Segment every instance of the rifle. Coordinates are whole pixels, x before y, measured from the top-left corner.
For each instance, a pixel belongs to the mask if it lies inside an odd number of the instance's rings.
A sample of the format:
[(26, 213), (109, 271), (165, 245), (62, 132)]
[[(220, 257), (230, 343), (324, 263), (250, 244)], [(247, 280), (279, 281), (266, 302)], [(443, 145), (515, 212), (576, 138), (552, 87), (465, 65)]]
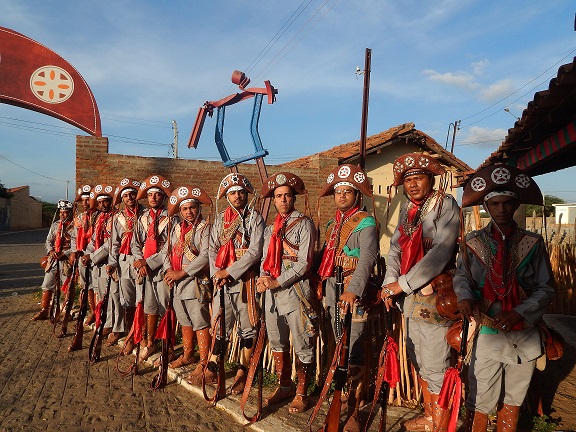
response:
[(90, 263), (85, 268), (85, 283), (83, 289), (81, 293), (81, 303), (79, 312), (77, 317), (75, 335), (73, 340), (71, 344), (68, 348), (69, 353), (70, 352), (78, 350), (82, 348), (82, 344), (84, 328), (84, 320), (87, 314), (88, 302), (89, 279), (90, 273)]
[(107, 282), (107, 288), (104, 296), (95, 309), (97, 313), (95, 330), (89, 348), (89, 358), (90, 364), (93, 364), (100, 359), (104, 326), (107, 318), (107, 309), (112, 278), (108, 275)]
[(61, 292), (60, 265), (60, 261), (56, 258), (56, 264), (55, 287), (51, 305), (50, 308), (49, 320), (51, 324), (55, 327), (58, 322), (60, 314), (60, 296)]
[[(61, 331), (58, 337), (60, 338), (64, 337), (67, 333), (67, 328), (68, 322), (71, 318), (71, 311), (74, 303), (75, 293), (75, 285), (77, 266), (77, 258), (73, 263), (71, 270), (71, 274), (67, 278), (62, 288), (62, 290), (66, 292), (66, 295), (64, 303), (64, 308), (65, 314), (62, 323)], [(54, 323), (54, 331), (56, 325)], [(67, 288), (66, 290), (63, 288)]]
[(116, 367), (117, 372), (123, 376), (127, 376), (131, 374), (138, 375), (138, 362), (140, 351), (140, 343), (143, 339), (142, 334), (142, 328), (144, 324), (144, 306), (145, 289), (144, 289), (146, 280), (144, 276), (142, 283), (142, 299), (138, 302), (134, 316), (133, 323), (128, 335), (125, 340), (125, 344), (132, 338), (135, 345), (135, 356), (134, 360), (128, 369), (124, 370), (120, 369), (119, 363), (120, 357), (124, 356), (124, 347), (118, 352)]
[[(342, 390), (346, 382), (348, 374), (348, 364), (352, 315), (351, 304), (345, 314), (344, 321), (342, 325), (340, 314), (340, 308), (338, 305), (339, 298), (343, 291), (344, 285), (343, 274), (343, 270), (341, 266), (336, 266), (335, 270), (336, 280), (335, 288), (336, 290), (336, 297), (335, 318), (335, 328), (338, 340), (333, 359), (319, 399), (308, 421), (309, 430), (312, 431), (312, 424), (323, 402), (326, 398), (329, 389), (333, 380), (335, 384), (333, 397), (323, 425), (319, 432), (338, 432), (339, 428), (341, 408), (342, 403), (341, 398)], [(340, 329), (341, 333), (338, 337), (337, 330)]]
[[(220, 287), (220, 311), (214, 322), (212, 329), (213, 338), (209, 355), (209, 361), (206, 367), (212, 372), (218, 373), (217, 385), (217, 389), (212, 398), (208, 397), (206, 390), (206, 383), (205, 374), (202, 375), (202, 389), (205, 400), (215, 406), (218, 400), (225, 398), (226, 394), (225, 372), (224, 363), (224, 358), (226, 354), (225, 304), (224, 293), (226, 285)], [(219, 326), (219, 333), (220, 339), (216, 339), (216, 327)], [(213, 356), (217, 356), (217, 362), (213, 360)]]
[[(258, 421), (261, 417), (262, 412), (263, 390), (263, 353), (267, 340), (267, 336), (265, 314), (265, 300), (266, 294), (265, 292), (261, 294), (261, 309), (257, 339), (252, 357), (251, 358), (245, 386), (240, 404), (240, 408), (245, 419), (251, 423)], [(257, 410), (254, 416), (250, 417), (245, 414), (245, 405), (249, 396), (254, 378), (257, 373), (258, 375), (258, 379)]]
[(381, 411), (381, 416), (378, 428), (378, 432), (382, 432), (386, 430), (387, 411), (387, 404), (390, 388), (395, 388), (399, 380), (398, 346), (392, 337), (392, 311), (385, 312), (384, 318), (385, 320), (385, 338), (380, 355), (374, 393), (374, 397), (368, 419), (363, 432), (367, 432), (371, 424), (373, 411), (378, 403), (380, 403)]
[(162, 339), (161, 359), (159, 372), (153, 379), (151, 383), (151, 388), (155, 390), (162, 388), (166, 385), (169, 359), (169, 351), (175, 344), (175, 330), (176, 320), (175, 313), (173, 306), (174, 288), (169, 286), (170, 292), (170, 299), (165, 313), (156, 331), (155, 338)]

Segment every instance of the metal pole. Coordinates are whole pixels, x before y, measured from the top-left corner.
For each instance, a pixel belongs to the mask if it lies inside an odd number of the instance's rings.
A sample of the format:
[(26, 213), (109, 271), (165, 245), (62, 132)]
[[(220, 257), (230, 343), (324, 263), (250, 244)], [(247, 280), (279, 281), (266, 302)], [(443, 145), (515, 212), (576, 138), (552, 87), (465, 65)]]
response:
[(452, 141), (451, 150), (452, 155), (454, 150), (455, 139), (456, 133), (459, 128), (460, 120), (458, 120), (454, 122), (454, 128)]
[(371, 57), (371, 49), (366, 47), (365, 58), (364, 79), (363, 100), (362, 113), (360, 146), (359, 157), (360, 155), (359, 165), (362, 170), (365, 170), (366, 158), (366, 139), (368, 116), (369, 95), (370, 85)]
[(66, 192), (65, 196), (66, 198), (64, 199), (68, 200), (68, 192), (69, 180), (66, 180)]
[(178, 133), (177, 124), (175, 120), (172, 120), (172, 124), (174, 132), (174, 159), (178, 159)]

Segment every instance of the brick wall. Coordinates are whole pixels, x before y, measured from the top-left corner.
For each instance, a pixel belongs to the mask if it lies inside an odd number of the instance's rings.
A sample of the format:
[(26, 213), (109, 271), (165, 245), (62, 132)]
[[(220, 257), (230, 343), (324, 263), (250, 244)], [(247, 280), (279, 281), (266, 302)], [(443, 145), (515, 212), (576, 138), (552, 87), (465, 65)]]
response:
[[(175, 188), (184, 185), (193, 185), (201, 187), (214, 199), (221, 179), (230, 171), (221, 162), (164, 158), (157, 158), (121, 155), (108, 153), (108, 139), (104, 137), (77, 136), (76, 149), (76, 187), (85, 184), (110, 184), (115, 186), (125, 177), (143, 180), (153, 174), (159, 174), (170, 180)], [(269, 175), (288, 170), (302, 178), (309, 192), (309, 203), (313, 218), (317, 223), (316, 202), (320, 191), (328, 175), (337, 165), (339, 159), (316, 154), (311, 158), (310, 165), (305, 168), (286, 168), (282, 165), (267, 165), (267, 171)], [(257, 168), (255, 164), (241, 164), (238, 169), (240, 173), (245, 174), (259, 191), (261, 185)], [(331, 198), (327, 197), (321, 200), (321, 226), (324, 227), (328, 219), (332, 217), (335, 209)], [(296, 206), (300, 211), (304, 211), (304, 197), (298, 197)], [(267, 223), (272, 223), (275, 211), (272, 205)], [(226, 202), (219, 204), (219, 211), (225, 209)]]

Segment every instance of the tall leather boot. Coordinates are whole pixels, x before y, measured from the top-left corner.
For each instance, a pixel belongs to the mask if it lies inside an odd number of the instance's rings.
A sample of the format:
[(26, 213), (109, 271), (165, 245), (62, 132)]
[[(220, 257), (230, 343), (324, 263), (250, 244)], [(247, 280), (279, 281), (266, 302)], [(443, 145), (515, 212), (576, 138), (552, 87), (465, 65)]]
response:
[(208, 359), (211, 343), (210, 328), (206, 328), (196, 332), (200, 357), (200, 361), (196, 368), (188, 377), (187, 382), (192, 385), (200, 387), (202, 383), (202, 375), (206, 372), (206, 382), (210, 384), (215, 384), (217, 381), (217, 374), (208, 370), (206, 367), (208, 363)]
[(93, 289), (89, 289), (88, 292), (88, 303), (90, 310), (90, 314), (85, 320), (84, 325), (89, 326), (95, 323), (96, 319), (96, 317), (95, 313), (96, 309), (95, 294)]
[(347, 419), (342, 432), (360, 432), (364, 429), (359, 415), (360, 405), (363, 399), (364, 385), (363, 385), (365, 370), (365, 366), (351, 365), (348, 370), (349, 380), (349, 396), (347, 404)]
[(486, 432), (488, 425), (488, 415), (478, 411), (467, 410), (466, 423), (465, 421), (464, 430), (466, 432)]
[(497, 412), (497, 425), (496, 432), (511, 432), (516, 431), (520, 411), (520, 407), (511, 405), (503, 404)]
[[(124, 313), (125, 327), (129, 333), (131, 331), (133, 324), (135, 313), (136, 307), (124, 307)], [(134, 342), (133, 335), (132, 335), (124, 341), (124, 346), (121, 352), (121, 355), (127, 355), (131, 354), (135, 346)]]
[(147, 344), (140, 350), (140, 354), (139, 361), (143, 361), (148, 359), (151, 355), (155, 353), (157, 349), (155, 343), (154, 336), (156, 332), (158, 320), (158, 315), (154, 314), (155, 315), (150, 314), (146, 316), (146, 325), (147, 329), (145, 342)]
[(450, 420), (451, 414), (451, 408), (443, 409), (438, 403), (439, 395), (431, 393), (432, 408), (433, 430), (435, 432), (447, 432)]
[(192, 326), (181, 326), (182, 335), (183, 349), (183, 353), (180, 357), (173, 361), (169, 363), (169, 368), (179, 368), (193, 363), (194, 351), (194, 333)]
[(41, 310), (34, 315), (31, 320), (35, 321), (40, 320), (45, 320), (48, 318), (50, 311), (50, 305), (53, 293), (48, 290), (42, 290), (41, 306)]
[(289, 351), (283, 351), (279, 352), (273, 351), (272, 353), (275, 363), (276, 374), (279, 380), (279, 384), (273, 392), (265, 398), (264, 405), (273, 405), (281, 402), (296, 395), (296, 390), (293, 382), (291, 378), (291, 360)]
[(307, 396), (307, 391), (309, 383), (312, 364), (310, 363), (304, 363), (299, 359), (297, 359), (296, 366), (297, 376), (298, 382), (296, 390), (296, 394), (292, 402), (289, 407), (289, 413), (298, 413), (303, 412), (307, 410), (309, 404)]
[(235, 378), (234, 382), (231, 388), (231, 392), (234, 396), (240, 394), (244, 391), (250, 360), (254, 350), (253, 339), (245, 339), (241, 341), (242, 348), (240, 355), (240, 364), (237, 372)]
[(432, 431), (433, 427), (432, 412), (431, 395), (428, 389), (428, 383), (418, 375), (418, 381), (422, 389), (423, 399), (423, 407), (424, 411), (423, 415), (414, 418), (406, 421), (403, 426), (406, 430), (411, 431)]

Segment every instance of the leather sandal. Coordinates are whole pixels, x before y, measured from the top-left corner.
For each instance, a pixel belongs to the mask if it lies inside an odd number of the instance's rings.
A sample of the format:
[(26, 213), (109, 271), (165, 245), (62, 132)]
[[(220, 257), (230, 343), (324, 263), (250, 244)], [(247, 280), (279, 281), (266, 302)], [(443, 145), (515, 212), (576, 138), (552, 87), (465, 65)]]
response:
[(266, 405), (272, 405), (277, 404), (289, 398), (293, 398), (296, 394), (296, 390), (294, 386), (286, 387), (278, 386), (271, 395), (265, 398), (264, 403)]
[(131, 354), (136, 346), (132, 338), (131, 338), (124, 341), (124, 345), (123, 348), (120, 353), (121, 356), (126, 356)]
[(432, 418), (425, 415), (422, 415), (409, 420), (404, 422), (403, 426), (407, 431), (418, 432), (424, 432), (433, 430), (433, 423)]
[(347, 420), (343, 429), (343, 432), (361, 432), (362, 430), (361, 424), (357, 414), (353, 413)]
[(309, 405), (308, 399), (306, 395), (296, 394), (288, 409), (289, 413), (299, 413), (303, 412), (307, 410)]
[(242, 369), (238, 369), (235, 379), (235, 380), (231, 388), (231, 392), (233, 395), (237, 395), (243, 393), (246, 382), (247, 374), (245, 373), (247, 372)]
[(105, 341), (105, 346), (109, 347), (117, 344), (120, 338), (120, 334), (119, 333), (111, 332), (108, 336), (106, 342)]
[[(199, 387), (202, 385), (202, 376), (204, 373), (204, 365), (198, 364), (196, 368), (193, 372), (188, 375), (187, 379), (187, 383), (194, 386)], [(213, 384), (217, 383), (217, 374), (213, 373), (206, 369), (206, 376), (205, 380), (207, 384)]]
[(139, 361), (144, 361), (148, 359), (151, 355), (157, 352), (157, 348), (154, 344), (151, 346), (146, 346), (142, 348), (141, 347)]

